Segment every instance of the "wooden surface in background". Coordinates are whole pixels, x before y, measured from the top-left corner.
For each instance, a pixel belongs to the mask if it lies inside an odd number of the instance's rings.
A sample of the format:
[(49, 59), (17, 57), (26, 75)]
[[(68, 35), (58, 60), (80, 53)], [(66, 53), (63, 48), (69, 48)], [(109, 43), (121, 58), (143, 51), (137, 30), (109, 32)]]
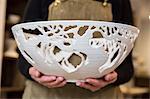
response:
[[(0, 0), (0, 80), (1, 80), (1, 76), (2, 66), (2, 62), (3, 50), (4, 36), (5, 24), (5, 20), (6, 6), (6, 0)], [(0, 83), (1, 86), (1, 81)]]

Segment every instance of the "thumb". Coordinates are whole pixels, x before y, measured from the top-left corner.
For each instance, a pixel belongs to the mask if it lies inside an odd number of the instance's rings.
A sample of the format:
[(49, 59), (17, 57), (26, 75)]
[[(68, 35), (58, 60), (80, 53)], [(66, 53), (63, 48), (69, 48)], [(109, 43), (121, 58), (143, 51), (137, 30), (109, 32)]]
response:
[(107, 81), (111, 81), (117, 78), (117, 73), (114, 71), (110, 73), (105, 76), (104, 79)]
[(30, 67), (29, 70), (29, 74), (32, 76), (36, 77), (40, 77), (41, 75), (41, 73), (34, 67)]

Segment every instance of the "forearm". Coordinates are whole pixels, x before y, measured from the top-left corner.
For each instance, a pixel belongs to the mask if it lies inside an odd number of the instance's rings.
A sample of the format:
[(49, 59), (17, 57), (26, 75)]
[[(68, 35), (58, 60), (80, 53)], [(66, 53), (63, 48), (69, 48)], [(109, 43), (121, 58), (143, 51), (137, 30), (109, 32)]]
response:
[(29, 68), (32, 67), (31, 64), (28, 63), (20, 53), (18, 60), (17, 65), (17, 66), (19, 69), (19, 70), (21, 73), (22, 74), (28, 79), (33, 80), (30, 75), (29, 72)]
[[(132, 77), (134, 73), (134, 70), (132, 60), (132, 51), (127, 57), (117, 69), (115, 70), (118, 74), (118, 78), (116, 82), (112, 84), (114, 85), (118, 85), (123, 84), (129, 81)], [(113, 20), (116, 20), (122, 23), (127, 24), (133, 25), (133, 20), (132, 11), (131, 7), (130, 0), (121, 0), (123, 1), (119, 0), (121, 1), (120, 8), (120, 10), (116, 10), (118, 11), (116, 13), (120, 11), (120, 15), (118, 17), (114, 17), (115, 19)], [(118, 6), (113, 6), (116, 7)]]
[[(29, 0), (28, 4), (27, 4), (26, 8), (22, 22), (31, 22), (36, 21), (47, 20), (46, 15), (48, 14), (46, 14), (47, 12), (45, 11), (49, 10), (46, 8), (48, 8), (47, 6), (55, 0)], [(20, 52), (19, 58), (17, 64), (18, 67), (20, 72), (28, 79), (33, 80), (30, 75), (29, 72), (29, 68), (33, 66), (27, 62), (21, 54)]]
[(132, 60), (132, 56), (131, 52), (128, 56), (123, 62), (115, 71), (117, 72), (118, 76), (117, 81), (112, 84), (114, 85), (118, 85), (123, 84), (127, 82), (133, 77), (134, 71)]

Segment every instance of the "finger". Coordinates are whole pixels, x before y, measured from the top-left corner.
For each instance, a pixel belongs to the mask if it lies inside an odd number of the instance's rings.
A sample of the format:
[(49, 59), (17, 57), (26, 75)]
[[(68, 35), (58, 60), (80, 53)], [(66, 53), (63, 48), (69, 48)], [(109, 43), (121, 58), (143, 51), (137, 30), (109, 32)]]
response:
[(93, 91), (95, 91), (99, 89), (97, 88), (96, 87), (84, 82), (77, 82), (76, 85), (83, 88)]
[(32, 76), (36, 77), (40, 77), (41, 75), (41, 74), (35, 67), (31, 67), (30, 69), (29, 67), (29, 74)]
[(65, 86), (67, 82), (66, 81), (65, 79), (64, 81), (59, 84), (56, 86), (53, 87), (61, 87)]
[(113, 83), (118, 79), (116, 78), (112, 80), (108, 82), (107, 80), (108, 84), (109, 84)]
[(49, 83), (55, 81), (57, 77), (55, 76), (42, 76), (39, 78), (36, 79), (41, 83)]
[(65, 85), (67, 82), (65, 80), (63, 81), (59, 84), (55, 86), (53, 85), (48, 84), (50, 83), (44, 83), (43, 85), (49, 88), (54, 88), (61, 87), (65, 86)]
[(99, 80), (98, 79), (94, 79), (90, 78), (85, 80), (87, 81), (86, 82), (94, 86), (100, 86), (101, 84)]
[(64, 78), (62, 77), (57, 77), (55, 81), (49, 83), (49, 86), (57, 86), (64, 81)]
[(109, 84), (110, 83), (102, 79), (89, 79), (85, 80), (88, 81), (86, 82), (100, 89), (101, 88)]
[(118, 74), (114, 71), (111, 73), (108, 74), (103, 78), (107, 81), (112, 81), (117, 78)]

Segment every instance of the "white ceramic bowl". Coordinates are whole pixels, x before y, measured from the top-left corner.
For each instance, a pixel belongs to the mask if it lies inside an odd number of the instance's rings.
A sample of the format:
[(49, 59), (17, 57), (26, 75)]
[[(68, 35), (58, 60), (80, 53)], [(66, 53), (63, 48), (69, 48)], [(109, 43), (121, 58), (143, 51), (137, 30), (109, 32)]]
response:
[(41, 72), (45, 74), (52, 75), (62, 76), (66, 78), (68, 82), (74, 82), (77, 80), (83, 80), (88, 77), (101, 77), (108, 73), (112, 71), (120, 65), (130, 52), (134, 45), (135, 40), (139, 34), (139, 30), (135, 27), (128, 25), (118, 23), (98, 21), (92, 21), (70, 20), (60, 20), (58, 21), (46, 21), (36, 22), (24, 23), (13, 26), (12, 29), (15, 38), (17, 42), (19, 48), (22, 54), (29, 63), (37, 68)]

